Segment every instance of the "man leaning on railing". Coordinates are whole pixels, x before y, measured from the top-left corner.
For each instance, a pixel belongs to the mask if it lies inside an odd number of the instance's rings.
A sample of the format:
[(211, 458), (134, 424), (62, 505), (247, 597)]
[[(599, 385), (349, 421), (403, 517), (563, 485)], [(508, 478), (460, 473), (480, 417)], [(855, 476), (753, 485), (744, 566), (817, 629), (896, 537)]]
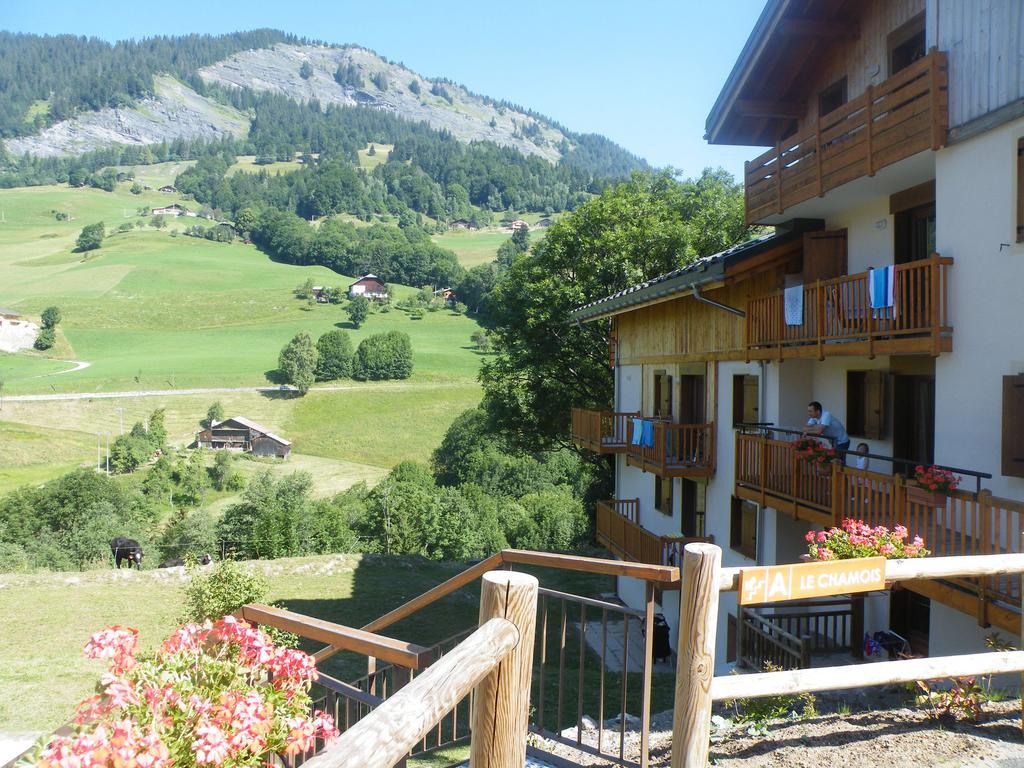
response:
[(817, 401), (813, 401), (808, 404), (808, 421), (803, 430), (804, 434), (824, 437), (830, 440), (835, 446), (838, 458), (845, 462), (845, 455), (849, 451), (850, 439), (843, 424), (828, 411), (823, 410), (821, 403)]

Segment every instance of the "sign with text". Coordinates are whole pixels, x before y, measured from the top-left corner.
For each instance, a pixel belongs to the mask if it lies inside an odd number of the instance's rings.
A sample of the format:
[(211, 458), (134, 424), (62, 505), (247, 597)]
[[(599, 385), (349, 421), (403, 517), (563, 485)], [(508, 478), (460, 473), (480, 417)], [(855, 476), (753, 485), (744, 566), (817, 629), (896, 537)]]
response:
[(885, 589), (885, 557), (875, 557), (844, 560), (824, 561), (786, 565), (743, 568), (740, 573), (739, 604), (758, 604)]

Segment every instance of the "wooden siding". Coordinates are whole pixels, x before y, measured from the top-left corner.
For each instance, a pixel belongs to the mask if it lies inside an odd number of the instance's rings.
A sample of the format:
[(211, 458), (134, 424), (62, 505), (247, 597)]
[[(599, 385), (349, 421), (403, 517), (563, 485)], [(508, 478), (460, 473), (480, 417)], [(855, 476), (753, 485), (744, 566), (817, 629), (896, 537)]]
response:
[[(620, 365), (630, 365), (696, 361), (714, 359), (744, 359), (744, 319), (721, 309), (699, 302), (689, 295), (621, 314), (616, 318), (616, 337)], [(706, 292), (706, 298), (743, 310), (748, 298), (763, 295), (781, 287), (781, 278), (777, 273), (769, 272), (738, 284)]]
[(949, 110), (950, 126), (958, 126), (1024, 97), (1024, 58), (1021, 53), (1024, 42), (1024, 4), (1017, 0), (929, 0), (929, 40), (943, 50), (948, 51), (950, 71)]
[(818, 116), (818, 93), (842, 78), (847, 77), (847, 95), (849, 101), (864, 93), (869, 84), (877, 85), (891, 75), (888, 68), (888, 35), (925, 10), (925, 0), (872, 0), (859, 20), (859, 35), (850, 41), (837, 41), (832, 54), (815, 72), (814, 77), (798, 85), (807, 100), (807, 110), (797, 129), (798, 134), (816, 129)]

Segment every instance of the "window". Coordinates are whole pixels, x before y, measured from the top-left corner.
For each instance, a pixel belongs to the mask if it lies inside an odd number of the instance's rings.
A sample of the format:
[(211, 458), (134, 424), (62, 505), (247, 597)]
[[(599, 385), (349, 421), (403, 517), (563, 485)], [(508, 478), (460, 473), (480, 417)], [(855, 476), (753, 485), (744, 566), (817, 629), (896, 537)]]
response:
[(659, 476), (655, 476), (655, 508), (660, 512), (670, 516), (673, 514), (672, 503), (672, 493), (673, 479), (664, 479)]
[(671, 419), (672, 413), (672, 377), (663, 371), (657, 371), (654, 376), (653, 416), (657, 418), (667, 419)]
[(757, 513), (757, 507), (753, 503), (734, 496), (732, 499), (730, 529), (730, 547), (750, 559), (756, 559)]
[(1003, 377), (1002, 430), (1002, 454), (1001, 471), (1004, 476), (1024, 477), (1024, 374), (1020, 375)]
[(757, 423), (759, 419), (758, 409), (759, 397), (759, 382), (757, 376), (747, 375), (733, 375), (733, 408), (732, 423), (734, 427), (742, 423)]
[(846, 428), (850, 435), (872, 439), (884, 439), (886, 435), (886, 425), (887, 379), (884, 371), (847, 371), (847, 381)]
[(829, 86), (820, 92), (819, 97), (819, 116), (824, 116), (845, 104), (847, 101), (847, 78), (844, 76), (843, 78)]
[(925, 14), (921, 13), (888, 35), (889, 65), (889, 75), (891, 76), (904, 69), (925, 56), (926, 50), (925, 23)]

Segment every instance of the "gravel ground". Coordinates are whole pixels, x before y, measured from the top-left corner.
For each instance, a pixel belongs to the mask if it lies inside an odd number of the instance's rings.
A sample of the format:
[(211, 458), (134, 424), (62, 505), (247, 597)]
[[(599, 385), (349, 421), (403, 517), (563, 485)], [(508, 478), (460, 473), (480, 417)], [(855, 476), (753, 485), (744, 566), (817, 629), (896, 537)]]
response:
[[(895, 691), (888, 693), (888, 708), (838, 714), (835, 710), (850, 703), (850, 697), (819, 697), (818, 704), (823, 713), (815, 717), (776, 721), (769, 725), (767, 735), (748, 735), (746, 725), (714, 730), (710, 764), (727, 768), (821, 768), (825, 766), (847, 768), (872, 768), (891, 765), (901, 768), (1024, 768), (1024, 739), (1021, 727), (1021, 700), (986, 703), (980, 723), (932, 719), (926, 712), (899, 704), (904, 694)], [(652, 717), (651, 766), (670, 766), (672, 712), (664, 712)], [(553, 740), (532, 736), (530, 741), (540, 749), (586, 767), (608, 766), (611, 762), (590, 756)], [(626, 759), (639, 759), (639, 734), (631, 720), (625, 738)], [(607, 720), (603, 743), (604, 753), (618, 754), (617, 724)], [(597, 728), (584, 728), (583, 743), (596, 746)], [(575, 729), (566, 729), (562, 737), (575, 740)]]

